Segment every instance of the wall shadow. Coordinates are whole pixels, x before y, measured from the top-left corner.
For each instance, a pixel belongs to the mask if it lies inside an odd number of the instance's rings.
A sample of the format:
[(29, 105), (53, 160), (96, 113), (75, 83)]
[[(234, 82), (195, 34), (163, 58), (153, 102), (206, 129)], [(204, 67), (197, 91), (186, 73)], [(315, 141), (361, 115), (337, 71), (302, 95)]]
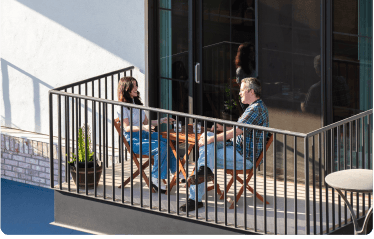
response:
[[(18, 0), (18, 2), (44, 16), (104, 49), (124, 60), (129, 61), (131, 65), (139, 66), (144, 73), (144, 54), (135, 54), (139, 51), (139, 47), (143, 47), (144, 41), (138, 39), (144, 36), (144, 20), (142, 16), (144, 15), (144, 5), (143, 1), (132, 1), (112, 0), (107, 3), (103, 1), (60, 1), (42, 0), (38, 1)], [(125, 47), (130, 45), (132, 47)]]
[[(34, 114), (35, 123), (34, 128), (34, 132), (41, 132), (41, 117), (40, 94), (40, 84), (46, 87), (49, 89), (53, 89), (53, 87), (30, 74), (11, 63), (1, 58), (2, 87), (3, 89), (3, 93), (4, 111), (5, 113), (4, 117), (5, 121), (5, 126), (12, 127), (12, 112), (12, 108), (10, 100), (10, 86), (9, 70), (8, 72), (9, 67), (14, 69), (31, 79), (33, 86), (33, 91), (32, 89), (33, 94)], [(21, 108), (16, 110), (22, 110)]]

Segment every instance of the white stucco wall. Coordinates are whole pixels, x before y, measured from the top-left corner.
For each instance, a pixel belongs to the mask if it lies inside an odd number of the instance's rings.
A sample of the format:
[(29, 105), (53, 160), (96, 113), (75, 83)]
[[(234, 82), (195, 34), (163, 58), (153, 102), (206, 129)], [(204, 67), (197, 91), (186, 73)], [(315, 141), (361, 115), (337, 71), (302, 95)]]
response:
[(36, 132), (48, 134), (49, 130), (48, 113), (48, 91), (53, 88), (134, 65), (136, 69), (133, 75), (139, 80), (139, 90), (144, 100), (145, 96), (144, 79), (144, 1), (138, 0), (112, 0), (108, 1), (98, 0), (1, 0), (0, 24), (1, 34), (1, 95), (0, 99), (1, 125)]

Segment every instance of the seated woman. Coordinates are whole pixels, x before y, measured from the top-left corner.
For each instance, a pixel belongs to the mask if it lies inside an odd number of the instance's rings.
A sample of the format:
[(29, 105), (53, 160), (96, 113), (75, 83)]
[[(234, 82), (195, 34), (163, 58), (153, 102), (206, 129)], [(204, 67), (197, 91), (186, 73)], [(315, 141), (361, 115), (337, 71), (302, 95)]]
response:
[[(132, 132), (133, 130), (132, 138), (130, 138), (130, 133), (131, 129), (130, 124), (130, 108), (123, 106), (123, 120), (124, 136), (129, 143), (133, 145), (132, 149), (135, 154), (139, 154), (140, 144), (142, 144), (142, 155), (149, 155), (149, 143), (151, 144), (151, 154), (154, 158), (154, 163), (151, 174), (151, 185), (157, 193), (158, 189), (158, 160), (161, 160), (161, 179), (167, 179), (167, 140), (161, 137), (160, 138), (160, 153), (158, 150), (158, 133), (151, 132), (151, 141), (149, 142), (149, 135), (150, 132), (148, 119), (143, 109), (142, 112), (142, 118), (140, 121), (140, 109), (132, 108)], [(135, 78), (131, 77), (122, 77), (118, 84), (118, 98), (120, 102), (131, 103), (139, 105), (143, 105), (140, 98), (140, 94), (138, 91), (138, 84)], [(169, 164), (169, 169), (171, 173), (175, 173), (176, 169), (176, 159), (170, 147), (169, 150), (170, 159)], [(165, 185), (161, 184), (160, 193), (166, 193)], [(160, 123), (168, 123), (167, 117), (160, 119)], [(152, 120), (150, 125), (155, 126), (157, 125), (157, 120)], [(121, 109), (118, 112), (118, 118), (121, 118)], [(140, 143), (140, 132), (142, 135), (142, 140)], [(169, 123), (175, 119), (169, 118)]]

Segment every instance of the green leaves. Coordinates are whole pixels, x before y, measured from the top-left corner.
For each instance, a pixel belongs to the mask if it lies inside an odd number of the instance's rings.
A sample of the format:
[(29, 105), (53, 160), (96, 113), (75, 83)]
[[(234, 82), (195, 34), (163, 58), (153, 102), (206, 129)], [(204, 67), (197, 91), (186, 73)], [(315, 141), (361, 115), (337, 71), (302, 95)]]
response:
[[(83, 162), (85, 161), (86, 151), (88, 155), (88, 162), (93, 161), (93, 156), (94, 154), (95, 153), (90, 151), (91, 137), (90, 132), (88, 132), (87, 139), (87, 145), (85, 145), (85, 137), (83, 132), (84, 126), (82, 127), (80, 127), (78, 131), (78, 158), (79, 162)], [(72, 153), (71, 159), (73, 160), (68, 163), (72, 163), (76, 161), (76, 154)], [(89, 131), (89, 126), (88, 129)]]

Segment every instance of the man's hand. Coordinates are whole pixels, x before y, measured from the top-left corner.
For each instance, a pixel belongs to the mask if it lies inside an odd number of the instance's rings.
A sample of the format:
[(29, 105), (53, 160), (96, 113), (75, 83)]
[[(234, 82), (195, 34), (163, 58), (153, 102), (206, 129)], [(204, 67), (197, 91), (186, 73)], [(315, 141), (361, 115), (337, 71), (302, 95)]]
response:
[[(200, 137), (200, 139), (198, 143), (199, 147), (204, 146), (205, 144), (205, 139), (206, 135), (203, 133)], [(214, 136), (208, 136), (207, 139), (207, 145), (208, 145), (214, 142)]]
[[(216, 126), (217, 131), (223, 131), (223, 126), (217, 123)], [(213, 125), (210, 130), (212, 132), (214, 132), (214, 125)]]

